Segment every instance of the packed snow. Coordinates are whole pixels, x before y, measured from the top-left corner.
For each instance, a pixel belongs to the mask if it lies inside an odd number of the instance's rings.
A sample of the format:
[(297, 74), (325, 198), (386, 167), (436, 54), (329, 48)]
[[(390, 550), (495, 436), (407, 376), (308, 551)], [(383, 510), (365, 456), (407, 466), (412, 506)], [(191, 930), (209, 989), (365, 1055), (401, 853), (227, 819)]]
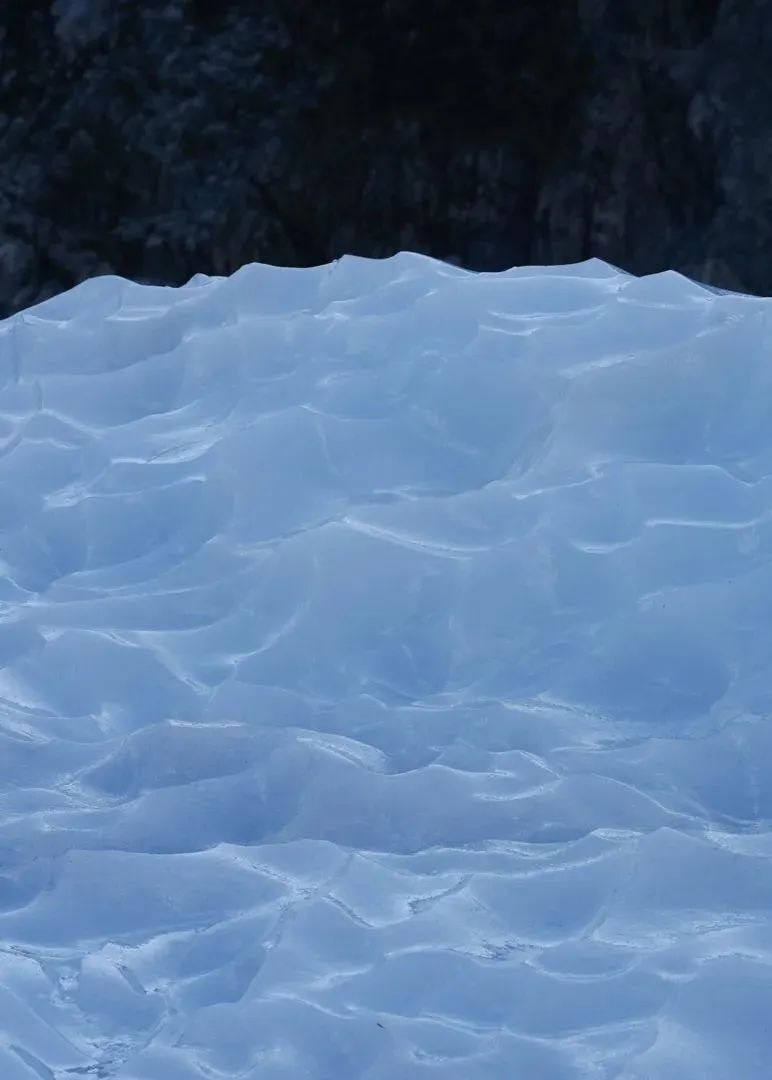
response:
[(308, 270), (248, 266), (228, 278), (198, 277), (178, 290), (101, 277), (0, 324), (0, 1077), (4, 1080), (430, 1080), (713, 1080), (769, 1078), (772, 1029), (772, 300), (717, 294), (671, 272), (635, 279), (601, 262), (477, 275), (414, 254), (378, 261), (350, 258)]

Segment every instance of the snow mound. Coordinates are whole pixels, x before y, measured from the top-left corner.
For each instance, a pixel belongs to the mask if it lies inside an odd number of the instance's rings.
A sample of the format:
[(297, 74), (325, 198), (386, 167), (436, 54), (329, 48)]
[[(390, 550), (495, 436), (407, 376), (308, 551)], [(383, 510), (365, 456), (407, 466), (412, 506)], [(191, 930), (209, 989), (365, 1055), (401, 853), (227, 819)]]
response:
[(601, 262), (475, 275), (414, 254), (296, 271), (249, 265), (227, 279), (198, 277), (178, 290), (101, 277), (0, 324), (0, 1069), (3, 1080), (96, 1076), (119, 1080), (396, 1080), (492, 1078), (706, 1080), (767, 1078), (772, 1047), (772, 670), (772, 301), (711, 292), (671, 272), (636, 280)]

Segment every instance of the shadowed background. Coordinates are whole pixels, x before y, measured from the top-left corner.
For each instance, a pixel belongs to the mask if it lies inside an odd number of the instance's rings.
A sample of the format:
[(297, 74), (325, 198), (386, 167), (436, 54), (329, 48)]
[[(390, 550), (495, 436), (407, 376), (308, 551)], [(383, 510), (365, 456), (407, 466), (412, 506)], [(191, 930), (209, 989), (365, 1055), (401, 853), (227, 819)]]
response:
[(379, 257), (407, 248), (480, 269), (576, 261), (595, 255), (638, 274), (672, 267), (705, 282), (746, 292), (772, 293), (772, 96), (767, 91), (772, 63), (772, 7), (758, 0), (568, 0), (549, 5), (508, 0), (379, 0), (246, 0), (217, 3), (186, 0), (140, 4), (135, 0), (5, 0), (0, 23), (0, 315), (8, 314), (98, 273), (115, 272), (143, 281), (182, 283), (195, 272), (226, 273), (251, 260), (287, 265), (321, 264), (346, 252)]

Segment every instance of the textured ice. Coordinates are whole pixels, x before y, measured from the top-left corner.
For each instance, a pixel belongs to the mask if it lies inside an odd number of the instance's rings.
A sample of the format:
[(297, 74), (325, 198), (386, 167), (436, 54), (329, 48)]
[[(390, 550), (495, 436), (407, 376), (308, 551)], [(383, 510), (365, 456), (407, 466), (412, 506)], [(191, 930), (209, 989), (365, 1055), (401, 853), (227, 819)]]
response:
[(199, 277), (178, 290), (101, 277), (0, 325), (0, 1075), (3, 1080), (280, 1080), (420, 1080), (623, 1078), (627, 1080), (752, 1080), (769, 1076), (772, 1036), (772, 301), (711, 292), (671, 272), (636, 280), (601, 262), (475, 275), (413, 254), (378, 262), (351, 258), (306, 271), (248, 266), (227, 279)]

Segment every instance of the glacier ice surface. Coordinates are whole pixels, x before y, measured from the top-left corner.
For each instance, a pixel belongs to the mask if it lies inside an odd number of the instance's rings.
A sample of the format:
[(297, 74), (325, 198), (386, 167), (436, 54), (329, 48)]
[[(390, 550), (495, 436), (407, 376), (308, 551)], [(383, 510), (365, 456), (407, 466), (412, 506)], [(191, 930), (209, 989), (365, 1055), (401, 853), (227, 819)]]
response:
[(5, 1080), (180, 1080), (593, 1079), (712, 1080), (768, 1078), (772, 1041), (772, 300), (714, 293), (672, 272), (635, 279), (601, 262), (477, 275), (408, 252), (382, 262), (351, 258), (308, 270), (247, 266), (227, 279), (199, 276), (178, 290), (101, 277), (0, 324), (0, 1075)]

